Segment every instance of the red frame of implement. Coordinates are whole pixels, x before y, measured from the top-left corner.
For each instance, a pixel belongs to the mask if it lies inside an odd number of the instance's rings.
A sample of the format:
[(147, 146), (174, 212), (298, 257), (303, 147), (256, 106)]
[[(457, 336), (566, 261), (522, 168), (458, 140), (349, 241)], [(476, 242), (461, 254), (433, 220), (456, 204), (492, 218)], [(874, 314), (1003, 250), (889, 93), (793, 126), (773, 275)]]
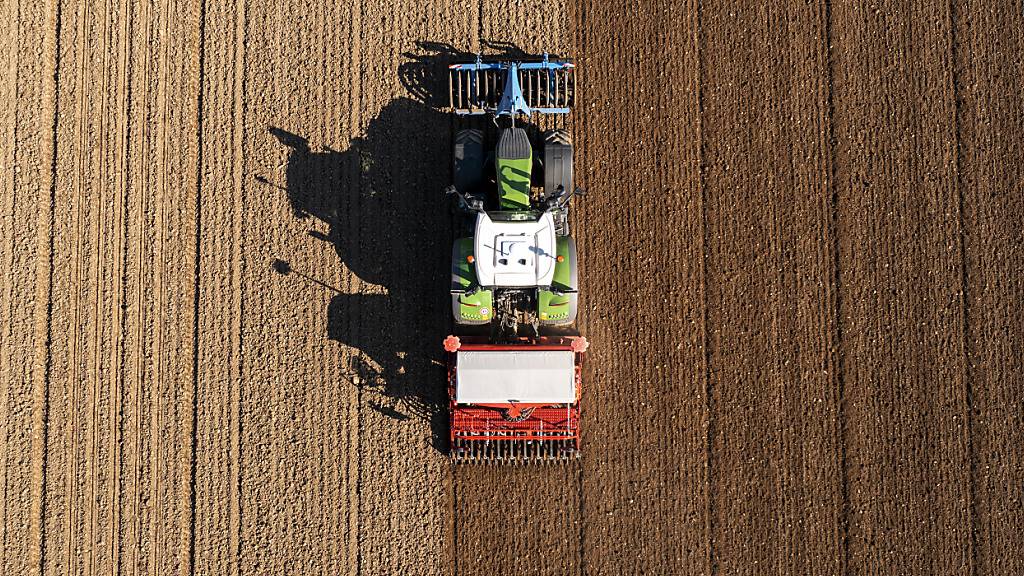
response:
[[(578, 337), (557, 337), (523, 338), (520, 343), (503, 345), (487, 344), (485, 338), (459, 337), (450, 337), (444, 342), (448, 355), (448, 385), (450, 408), (450, 440), (453, 446), (457, 440), (473, 441), (572, 441), (575, 448), (579, 449), (579, 402), (582, 385), (582, 367), (586, 343), (585, 339)], [(510, 404), (457, 404), (455, 400), (456, 372), (456, 359), (459, 351), (574, 351), (575, 357), (576, 398), (572, 405), (553, 405), (520, 403)], [(517, 412), (533, 408), (532, 414), (524, 420), (516, 422), (507, 420), (502, 413), (507, 410)]]

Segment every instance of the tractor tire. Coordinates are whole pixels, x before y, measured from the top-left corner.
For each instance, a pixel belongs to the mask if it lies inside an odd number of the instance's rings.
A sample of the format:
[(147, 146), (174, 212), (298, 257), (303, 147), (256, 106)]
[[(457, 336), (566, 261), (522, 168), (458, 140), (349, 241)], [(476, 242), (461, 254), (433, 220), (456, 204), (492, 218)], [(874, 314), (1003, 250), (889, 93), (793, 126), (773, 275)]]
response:
[(482, 130), (474, 129), (458, 130), (455, 136), (453, 156), (453, 183), (460, 192), (474, 193), (482, 186), (485, 160), (484, 145), (484, 135)]
[(566, 193), (573, 193), (573, 149), (570, 135), (567, 130), (561, 129), (544, 132), (544, 199), (551, 197), (559, 186), (563, 187)]

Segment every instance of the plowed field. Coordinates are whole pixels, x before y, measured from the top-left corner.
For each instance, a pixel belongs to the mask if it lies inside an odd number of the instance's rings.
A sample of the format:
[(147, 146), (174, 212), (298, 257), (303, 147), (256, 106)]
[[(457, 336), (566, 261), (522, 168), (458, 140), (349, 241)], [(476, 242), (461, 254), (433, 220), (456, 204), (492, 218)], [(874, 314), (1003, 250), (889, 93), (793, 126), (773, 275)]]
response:
[[(6, 272), (0, 282), (0, 574), (444, 574), (793, 574), (1024, 574), (1024, 356), (1024, 19), (1019, 2), (766, 3), (483, 0), (475, 3), (204, 0), (4, 0), (0, 6), (0, 256)], [(446, 113), (446, 63), (484, 54), (538, 54), (545, 50), (577, 61), (579, 94), (572, 117), (551, 119), (573, 132), (580, 183), (589, 191), (574, 210), (582, 283), (579, 329), (591, 342), (584, 387), (582, 460), (566, 466), (453, 468), (447, 458), (442, 338), (449, 332), (448, 273), (452, 228), (441, 190), (450, 182), (451, 136), (466, 122)]]

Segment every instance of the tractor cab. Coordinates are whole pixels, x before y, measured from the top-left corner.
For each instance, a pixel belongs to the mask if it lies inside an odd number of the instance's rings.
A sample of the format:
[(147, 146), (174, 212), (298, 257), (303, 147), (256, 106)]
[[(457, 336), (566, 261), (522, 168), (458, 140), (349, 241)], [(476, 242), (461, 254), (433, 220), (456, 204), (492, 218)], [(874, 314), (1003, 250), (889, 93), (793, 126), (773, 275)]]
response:
[(492, 213), (482, 212), (478, 214), (473, 239), (475, 273), (477, 281), (481, 286), (509, 288), (521, 288), (551, 285), (558, 262), (554, 221), (550, 213), (541, 213), (536, 220), (504, 220), (500, 217), (508, 213)]

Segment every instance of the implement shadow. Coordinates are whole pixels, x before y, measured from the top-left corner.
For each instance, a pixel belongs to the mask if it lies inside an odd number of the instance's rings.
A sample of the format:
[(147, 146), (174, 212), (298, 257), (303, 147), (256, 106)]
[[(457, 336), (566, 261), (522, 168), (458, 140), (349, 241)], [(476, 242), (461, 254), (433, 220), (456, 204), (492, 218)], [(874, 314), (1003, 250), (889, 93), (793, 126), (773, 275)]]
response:
[[(452, 225), (450, 206), (444, 199), (443, 190), (451, 181), (451, 136), (457, 121), (453, 114), (442, 111), (448, 104), (448, 64), (475, 60), (476, 55), (444, 43), (419, 41), (398, 70), (399, 80), (411, 97), (394, 99), (369, 122), (362, 137), (354, 138), (341, 150), (311, 146), (307, 138), (275, 126), (268, 130), (288, 151), (285, 190), (293, 215), (299, 219), (315, 218), (328, 225), (328, 234), (310, 231), (312, 238), (330, 243), (349, 270), (365, 282), (382, 287), (382, 294), (344, 293), (300, 272), (296, 274), (338, 292), (328, 304), (327, 337), (362, 351), (362, 357), (354, 356), (349, 367), (352, 382), (368, 395), (367, 403), (380, 413), (396, 420), (420, 419), (430, 424), (433, 447), (442, 452), (447, 452), (447, 396), (442, 341), (451, 326), (449, 284)], [(540, 57), (509, 43), (484, 40), (482, 44), (488, 59), (535, 59)], [(297, 273), (290, 263), (277, 260), (273, 266), (281, 274)], [(474, 126), (493, 132), (493, 123), (479, 118)], [(536, 135), (538, 128), (527, 121), (520, 124)], [(273, 187), (265, 177), (257, 179)]]
[[(306, 138), (274, 126), (268, 130), (288, 151), (285, 191), (295, 218), (314, 218), (328, 225), (329, 233), (309, 232), (315, 240), (329, 242), (350, 271), (364, 282), (382, 287), (381, 293), (337, 293), (328, 305), (327, 337), (363, 352), (354, 356), (349, 367), (352, 383), (363, 391), (368, 404), (382, 414), (398, 420), (420, 419), (429, 423), (434, 448), (446, 451), (447, 423), (445, 372), (441, 343), (448, 330), (451, 217), (442, 193), (450, 178), (451, 117), (410, 98), (394, 99), (368, 124), (364, 136), (351, 140), (343, 150), (311, 147)], [(290, 263), (276, 260), (274, 267), (281, 274), (295, 273)]]

